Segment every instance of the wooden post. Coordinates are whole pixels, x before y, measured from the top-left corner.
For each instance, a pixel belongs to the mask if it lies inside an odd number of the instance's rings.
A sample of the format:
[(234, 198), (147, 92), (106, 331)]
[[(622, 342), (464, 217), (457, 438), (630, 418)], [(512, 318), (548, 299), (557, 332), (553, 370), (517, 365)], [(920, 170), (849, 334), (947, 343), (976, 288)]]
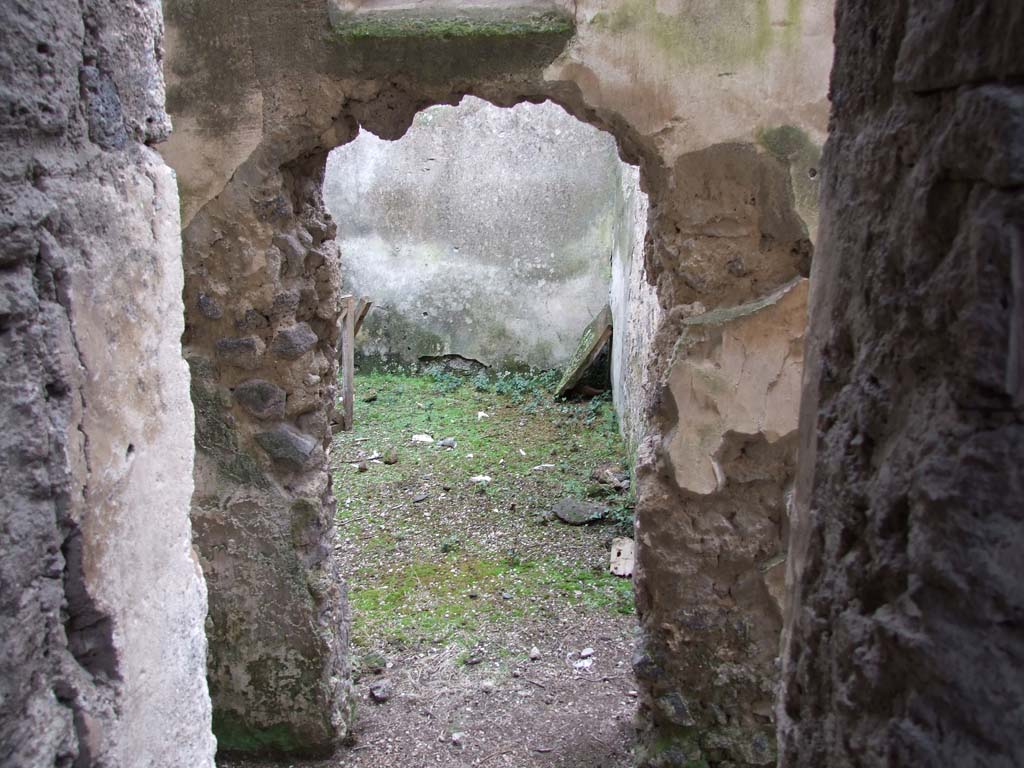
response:
[(355, 297), (349, 296), (344, 298), (344, 322), (342, 340), (342, 353), (343, 395), (344, 399), (342, 427), (343, 431), (351, 431), (353, 424), (354, 387), (354, 343), (356, 316)]

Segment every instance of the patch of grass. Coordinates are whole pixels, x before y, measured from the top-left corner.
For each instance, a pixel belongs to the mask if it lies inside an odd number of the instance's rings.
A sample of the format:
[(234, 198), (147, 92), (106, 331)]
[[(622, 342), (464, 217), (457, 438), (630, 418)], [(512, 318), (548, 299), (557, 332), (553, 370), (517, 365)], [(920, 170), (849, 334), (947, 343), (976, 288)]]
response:
[[(533, 466), (548, 463), (560, 465), (554, 472), (534, 473), (524, 501), (531, 507), (534, 498), (556, 493), (585, 496), (585, 488), (579, 487), (594, 466), (606, 461), (627, 462), (610, 397), (600, 397), (581, 403), (554, 402), (550, 392), (558, 371), (530, 375), (515, 373), (491, 377), (485, 390), (482, 378), (435, 372), (423, 376), (381, 371), (356, 376), (355, 421), (358, 436), (381, 451), (389, 445), (398, 449), (399, 462), (392, 466), (375, 466), (372, 473), (357, 474), (349, 467), (339, 467), (336, 483), (343, 508), (340, 519), (352, 516), (356, 510), (344, 508), (344, 499), (360, 500), (379, 493), (392, 493), (428, 467), (434, 474), (445, 476), (452, 485), (465, 487), (470, 476), (488, 475), (495, 479), (486, 489), (487, 496), (501, 500), (521, 490), (514, 481), (530, 474)], [(457, 450), (411, 444), (413, 434), (430, 434), (436, 441), (451, 436), (457, 441)], [(337, 464), (356, 457), (358, 445), (349, 446), (343, 436), (334, 451)], [(368, 404), (359, 395), (376, 391), (378, 399)]]
[[(607, 573), (607, 540), (625, 529), (632, 498), (592, 483), (589, 473), (600, 463), (615, 462), (626, 466), (626, 454), (609, 397), (583, 402), (556, 402), (551, 394), (559, 372), (462, 376), (438, 369), (421, 374), (379, 370), (356, 375), (355, 430), (337, 435), (332, 451), (339, 534), (347, 551), (354, 642), (366, 648), (405, 648), (438, 643), (467, 648), (518, 621), (582, 613), (632, 614), (633, 585)], [(538, 525), (560, 497), (593, 497), (594, 489), (611, 510), (612, 524), (574, 528), (558, 524)], [(344, 462), (397, 448), (397, 464), (372, 463), (365, 473)], [(412, 443), (414, 434), (431, 434), (433, 444)], [(469, 481), (479, 474), (493, 478), (480, 486)], [(456, 448), (440, 447), (442, 438), (454, 438)]]
[(437, 560), (421, 560), (396, 567), (383, 574), (368, 571), (351, 587), (350, 598), (353, 614), (353, 641), (359, 646), (384, 645), (401, 648), (419, 644), (456, 644), (471, 649), (485, 628), (505, 625), (565, 608), (613, 611), (628, 615), (634, 611), (632, 583), (601, 571), (570, 566), (550, 560), (535, 561), (505, 558), (495, 559), (472, 555), (450, 554)]

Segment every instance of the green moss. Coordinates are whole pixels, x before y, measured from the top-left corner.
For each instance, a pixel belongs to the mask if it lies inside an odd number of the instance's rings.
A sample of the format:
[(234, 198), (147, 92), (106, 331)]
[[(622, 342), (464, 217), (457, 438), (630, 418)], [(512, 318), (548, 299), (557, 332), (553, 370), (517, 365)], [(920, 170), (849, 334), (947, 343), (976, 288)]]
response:
[(554, 12), (515, 17), (460, 14), (449, 16), (428, 16), (392, 12), (386, 13), (354, 15), (337, 23), (334, 28), (334, 33), (338, 39), (395, 39), (408, 38), (449, 40), (454, 39), (510, 37), (523, 37), (533, 35), (558, 35), (571, 36), (574, 27), (568, 17)]
[(775, 127), (763, 128), (757, 132), (757, 142), (781, 162), (789, 166), (795, 206), (811, 232), (816, 229), (818, 214), (819, 179), (818, 170), (821, 160), (822, 150), (805, 131), (794, 125), (783, 125)]
[(250, 726), (240, 717), (233, 713), (215, 710), (213, 714), (213, 731), (218, 743), (218, 754), (236, 752), (277, 753), (292, 753), (302, 751), (302, 743), (288, 724), (282, 723), (260, 728)]
[(802, 18), (803, 0), (787, 0), (786, 19), (787, 23), (782, 32), (782, 39), (783, 43), (787, 48), (791, 49), (796, 47), (799, 41), (800, 33), (800, 21)]
[(220, 474), (227, 479), (239, 484), (252, 487), (267, 488), (270, 484), (255, 458), (240, 450), (236, 430), (227, 417), (231, 403), (215, 381), (215, 372), (209, 362), (201, 358), (192, 357), (188, 360), (191, 374), (191, 396), (195, 417), (196, 448), (214, 460)]
[(291, 538), (294, 546), (300, 547), (307, 542), (310, 536), (310, 532), (315, 526), (320, 513), (319, 505), (314, 501), (307, 499), (300, 499), (293, 503), (290, 509), (291, 514), (290, 525)]
[[(441, 355), (445, 352), (444, 340), (441, 336), (403, 316), (400, 312), (376, 309), (367, 316), (356, 343), (356, 354), (361, 370), (371, 358), (375, 361), (367, 367), (375, 367), (381, 363), (398, 363), (408, 365), (415, 365), (421, 357)], [(388, 355), (366, 355), (363, 350), (372, 350), (376, 348), (391, 350)]]
[(774, 156), (782, 162), (788, 162), (808, 149), (812, 144), (806, 133), (797, 126), (787, 125), (783, 125), (771, 128), (762, 128), (757, 133), (757, 141)]
[(327, 37), (335, 52), (332, 66), (339, 75), (379, 77), (406, 72), (422, 83), (506, 76), (515, 73), (540, 72), (561, 53), (574, 31), (571, 20), (558, 13), (528, 14), (488, 9), (450, 13), (388, 12), (349, 15), (336, 22)]
[[(335, 474), (339, 537), (360, 541), (367, 551), (396, 554), (394, 570), (384, 574), (369, 569), (358, 571), (348, 581), (355, 643), (371, 648), (383, 643), (397, 648), (441, 641), (470, 648), (489, 627), (543, 615), (561, 605), (609, 614), (633, 614), (633, 583), (583, 564), (568, 565), (548, 556), (542, 547), (495, 553), (459, 529), (434, 537), (431, 550), (408, 554), (408, 538), (416, 523), (388, 512), (398, 494), (426, 476), (450, 479), (449, 502), (453, 508), (507, 510), (529, 522), (549, 512), (552, 501), (570, 494), (585, 495), (590, 470), (604, 462), (626, 463), (611, 404), (604, 398), (585, 403), (555, 403), (548, 387), (554, 376), (528, 377), (515, 374), (458, 378), (453, 386), (446, 378), (377, 372), (356, 374), (355, 431), (336, 436), (335, 456), (354, 455), (356, 448), (399, 446), (397, 464), (375, 464), (371, 471), (360, 473), (345, 465)], [(417, 433), (456, 437), (457, 450), (411, 446), (408, 437)], [(562, 535), (584, 535), (577, 529), (556, 530), (530, 525), (524, 534), (526, 541)], [(480, 473), (494, 477), (485, 490), (470, 485), (465, 480)], [(560, 465), (558, 470), (537, 473), (532, 467), (546, 461)], [(373, 391), (377, 398), (368, 404), (361, 395)], [(609, 527), (585, 535), (608, 535)], [(480, 410), (491, 416), (478, 419)]]
[(599, 351), (594, 349), (594, 345), (597, 338), (596, 334), (605, 330), (611, 323), (610, 307), (606, 306), (584, 330), (577, 346), (564, 369), (564, 373), (555, 390), (557, 392), (562, 392), (577, 385), (585, 371), (578, 370), (591, 353)]
[(676, 15), (659, 12), (656, 0), (625, 0), (614, 11), (597, 13), (590, 21), (596, 28), (611, 35), (635, 34), (652, 41), (677, 65), (688, 66), (704, 65), (710, 62), (726, 67), (761, 61), (771, 47), (780, 43), (789, 46), (799, 40), (802, 11), (802, 0), (788, 0), (786, 18), (779, 31), (772, 25), (768, 0), (755, 0), (752, 9), (749, 0), (720, 0), (711, 16), (699, 17), (687, 12)]
[(710, 768), (700, 746), (698, 729), (693, 728), (660, 724), (642, 738), (636, 749), (637, 762), (641, 765), (659, 768)]
[[(538, 615), (554, 601), (567, 600), (588, 610), (608, 610), (629, 615), (634, 611), (632, 583), (602, 571), (566, 566), (550, 560), (495, 559), (454, 551), (442, 557), (415, 562), (382, 576), (376, 572), (361, 573), (351, 585), (350, 598), (353, 614), (352, 640), (359, 645), (384, 642), (392, 646), (403, 647), (422, 642), (446, 643), (454, 642), (470, 648), (486, 626), (518, 622), (528, 617)], [(501, 593), (512, 594), (512, 599), (507, 601), (493, 597)], [(469, 592), (480, 594), (481, 599), (467, 599)]]

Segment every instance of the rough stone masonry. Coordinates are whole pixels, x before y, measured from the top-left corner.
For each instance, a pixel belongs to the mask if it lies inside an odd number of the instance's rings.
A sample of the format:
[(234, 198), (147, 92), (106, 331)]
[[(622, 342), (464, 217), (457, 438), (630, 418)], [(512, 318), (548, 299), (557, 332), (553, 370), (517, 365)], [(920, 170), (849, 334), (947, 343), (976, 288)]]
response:
[(801, 422), (800, 470), (789, 567), (791, 602), (786, 631), (780, 741), (783, 767), (972, 765), (1010, 768), (1024, 763), (1024, 288), (1024, 56), (1024, 6), (992, 0), (966, 4), (947, 0), (928, 3), (842, 2), (838, 9), (831, 131), (824, 162), (822, 246), (815, 263)]
[(160, 66), (163, 29), (158, 1), (0, 3), (0, 370), (0, 765), (23, 768), (50, 766), (214, 766), (209, 702), (205, 678), (205, 587), (190, 541), (189, 506), (192, 489), (193, 434), (187, 372), (181, 354), (183, 280), (175, 177), (151, 147), (169, 132)]
[[(347, 731), (344, 599), (332, 575), (330, 505), (321, 417), (331, 397), (336, 255), (318, 191), (326, 153), (364, 127), (397, 139), (420, 108), (472, 92), (500, 104), (549, 98), (614, 135), (624, 158), (638, 164), (652, 206), (643, 267), (662, 309), (647, 368), (649, 433), (639, 452), (639, 600), (643, 642), (635, 664), (643, 682), (640, 762), (647, 766), (772, 764), (774, 717), (779, 718), (782, 766), (1019, 765), (1024, 758), (1021, 624), (1024, 365), (1023, 101), (1024, 6), (1000, 0), (840, 0), (836, 9), (836, 63), (832, 86), (832, 138), (821, 167), (832, 3), (672, 3), (617, 0), (558, 4), (572, 24), (544, 15), (457, 27), (478, 33), (455, 39), (447, 22), (421, 40), (373, 14), (348, 35), (321, 0), (268, 0), (240, 10), (228, 0), (168, 2), (176, 140), (165, 150), (180, 172), (188, 279), (184, 291), (174, 178), (149, 146), (165, 138), (160, 7), (153, 0), (5, 1), (0, 7), (0, 424), (0, 765), (211, 766), (214, 743), (205, 681), (204, 584), (191, 546), (188, 515), (195, 439), (197, 544), (210, 579), (218, 730), (238, 748), (330, 751)], [(764, 397), (793, 381), (799, 309), (820, 178), (825, 177), (821, 251), (813, 266), (795, 502), (782, 495), (794, 468), (790, 414), (744, 406), (765, 401), (735, 384), (747, 358), (761, 371)], [(781, 704), (772, 712), (780, 564), (788, 570)], [(195, 433), (180, 340), (184, 330), (194, 375)], [(706, 431), (687, 434), (694, 413)]]
[[(186, 354), (191, 364), (197, 421), (196, 491), (193, 507), (197, 546), (210, 589), (210, 678), (215, 730), (225, 749), (325, 753), (335, 748), (348, 732), (346, 604), (333, 563), (333, 491), (327, 466), (327, 412), (333, 406), (338, 282), (334, 229), (320, 192), (327, 153), (365, 129), (386, 140), (400, 139), (422, 108), (458, 102), (467, 92), (501, 106), (548, 99), (615, 138), (621, 158), (640, 167), (640, 186), (649, 196), (649, 228), (634, 274), (644, 277), (619, 313), (636, 332), (619, 379), (643, 390), (617, 399), (638, 452), (638, 607), (643, 643), (636, 660), (641, 682), (641, 762), (653, 766), (698, 761), (760, 766), (774, 760), (773, 692), (781, 621), (777, 583), (785, 556), (786, 498), (795, 466), (797, 399), (805, 290), (815, 218), (817, 148), (823, 137), (832, 6), (824, 0), (757, 13), (755, 1), (700, 14), (654, 2), (497, 4), (455, 17), (450, 8), (395, 11), (389, 3), (358, 3), (333, 14), (318, 0), (269, 0), (241, 15), (225, 0), (169, 3), (168, 100), (177, 131), (162, 150), (180, 175), (184, 231)], [(715, 487), (692, 486), (667, 468), (681, 465), (698, 455), (701, 475), (718, 473)], [(686, 408), (685, 382), (699, 379), (721, 384), (704, 389), (700, 413)], [(705, 434), (699, 446), (682, 447), (699, 422)], [(644, 321), (630, 324), (630, 306), (644, 307)], [(751, 372), (739, 394), (730, 390), (744, 370)], [(729, 418), (711, 419), (716, 402)]]

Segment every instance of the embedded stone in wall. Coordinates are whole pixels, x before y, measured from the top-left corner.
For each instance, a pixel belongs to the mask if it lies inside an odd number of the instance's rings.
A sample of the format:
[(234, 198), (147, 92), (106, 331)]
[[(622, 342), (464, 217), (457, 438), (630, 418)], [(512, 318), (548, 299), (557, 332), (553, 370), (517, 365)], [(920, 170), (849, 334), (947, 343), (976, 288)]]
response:
[(271, 351), (278, 357), (287, 360), (296, 360), (316, 345), (318, 338), (308, 324), (303, 322), (290, 327), (279, 330), (275, 336), (271, 346)]
[(196, 305), (202, 315), (209, 320), (219, 320), (223, 315), (222, 310), (216, 301), (210, 296), (201, 292), (197, 298)]
[(237, 337), (219, 339), (216, 344), (216, 352), (219, 359), (230, 365), (247, 370), (253, 370), (259, 367), (266, 345), (260, 337)]
[(317, 443), (313, 438), (287, 425), (283, 425), (276, 429), (268, 432), (256, 433), (255, 438), (260, 445), (275, 462), (284, 467), (296, 471), (301, 471), (310, 465)]
[(244, 382), (235, 388), (233, 393), (236, 400), (252, 415), (260, 419), (279, 419), (283, 417), (285, 412), (286, 392), (281, 388), (267, 381), (260, 379), (253, 379)]
[[(184, 340), (193, 372), (193, 399), (197, 416), (196, 492), (192, 511), (197, 547), (210, 587), (208, 679), (214, 706), (213, 728), (221, 751), (328, 755), (347, 734), (350, 713), (346, 598), (332, 558), (334, 500), (326, 465), (327, 409), (333, 404), (340, 284), (334, 240), (320, 242), (313, 257), (310, 248), (321, 236), (334, 234), (321, 202), (323, 154), (277, 165), (264, 181), (211, 202), (185, 231), (186, 303), (191, 308)], [(220, 317), (202, 311), (202, 296), (219, 296)], [(269, 604), (276, 606), (273, 620), (256, 620)]]

